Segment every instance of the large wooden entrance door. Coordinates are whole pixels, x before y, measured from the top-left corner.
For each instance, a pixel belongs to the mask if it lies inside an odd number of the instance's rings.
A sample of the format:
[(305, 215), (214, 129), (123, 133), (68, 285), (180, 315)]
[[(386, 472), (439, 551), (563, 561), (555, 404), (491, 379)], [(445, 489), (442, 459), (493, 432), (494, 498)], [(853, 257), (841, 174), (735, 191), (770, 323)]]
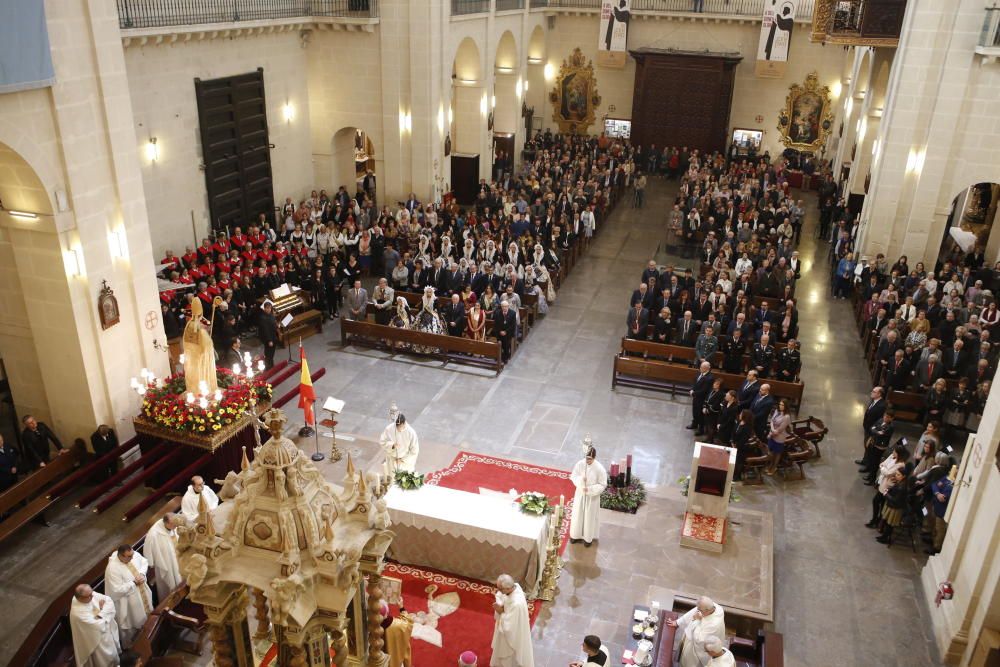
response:
[(195, 85), (206, 182), (212, 227), (216, 230), (246, 225), (264, 212), (273, 221), (274, 202), (263, 71), (259, 69), (251, 73), (211, 80), (195, 79)]
[(728, 137), (729, 121), (736, 67), (743, 58), (737, 54), (695, 53), (654, 49), (638, 49), (630, 52), (637, 62), (635, 71), (631, 139), (632, 143), (647, 147), (655, 143), (658, 148), (669, 146), (696, 148), (705, 151), (725, 151)]

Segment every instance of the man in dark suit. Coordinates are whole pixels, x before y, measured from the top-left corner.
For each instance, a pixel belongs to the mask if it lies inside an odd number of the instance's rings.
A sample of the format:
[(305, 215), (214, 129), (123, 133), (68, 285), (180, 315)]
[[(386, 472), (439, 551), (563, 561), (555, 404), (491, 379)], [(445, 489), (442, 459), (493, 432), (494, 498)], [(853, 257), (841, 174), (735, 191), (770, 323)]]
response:
[(22, 420), (24, 427), (21, 438), (22, 449), (21, 460), (24, 468), (22, 472), (28, 473), (32, 472), (40, 467), (44, 467), (50, 460), (50, 441), (60, 454), (67, 451), (53, 432), (45, 423), (39, 422), (31, 415), (25, 415)]
[(768, 419), (775, 402), (774, 397), (770, 395), (770, 385), (766, 384), (762, 384), (757, 395), (751, 402), (749, 408), (753, 415), (755, 432), (759, 440), (765, 443), (768, 430)]
[(693, 320), (691, 311), (687, 311), (683, 313), (683, 318), (677, 324), (677, 344), (687, 347), (694, 347), (697, 336), (700, 332), (699, 328)]
[(960, 377), (967, 374), (968, 362), (969, 357), (968, 352), (964, 349), (964, 341), (960, 339), (956, 339), (951, 348), (945, 350), (943, 358), (943, 377), (950, 380), (956, 380)]
[[(110, 426), (102, 424), (98, 428), (90, 437), (93, 450), (96, 457), (99, 458), (110, 452), (118, 446), (118, 439), (116, 434)], [(97, 479), (103, 481), (114, 475), (117, 471), (117, 459), (113, 459), (97, 470)]]
[[(881, 420), (886, 411), (887, 403), (884, 397), (884, 389), (879, 386), (875, 386), (870, 393), (870, 401), (866, 407), (863, 417), (863, 436), (866, 443), (871, 427)], [(866, 465), (865, 457), (854, 462), (858, 465)], [(867, 448), (865, 452), (867, 455)]]
[(466, 317), (464, 305), (462, 304), (458, 293), (452, 293), (450, 304), (445, 308), (444, 317), (449, 335), (456, 336), (462, 336), (464, 332), (466, 323)]
[(897, 349), (893, 358), (888, 364), (885, 370), (884, 385), (886, 391), (905, 391), (909, 384), (912, 377), (912, 373), (910, 365), (906, 358), (904, 350)]
[(644, 282), (639, 284), (639, 288), (633, 291), (630, 301), (630, 306), (633, 306), (637, 303), (641, 303), (645, 307), (647, 307), (647, 301), (649, 294), (648, 285)]
[(428, 279), (427, 284), (435, 288), (437, 293), (444, 294), (447, 290), (447, 272), (443, 267), (442, 259), (438, 258), (433, 261), (434, 266)]
[(499, 311), (494, 314), (494, 335), (501, 344), (502, 350), (502, 360), (505, 362), (510, 359), (512, 342), (516, 334), (516, 316), (514, 311), (510, 307), (509, 301), (503, 300), (501, 304)]
[(659, 280), (660, 276), (655, 260), (649, 260), (647, 266), (642, 275), (642, 282), (648, 284), (651, 277)]
[(410, 275), (409, 282), (409, 287), (411, 291), (417, 292), (421, 292), (428, 282), (428, 274), (423, 265), (423, 259), (416, 259), (414, 262), (414, 268)]
[(643, 305), (641, 301), (636, 301), (630, 309), (626, 319), (627, 327), (627, 338), (637, 340), (646, 340), (647, 336), (647, 328), (649, 321), (649, 311)]
[[(866, 448), (862, 461), (862, 468), (858, 471), (865, 476), (865, 484), (871, 486), (875, 484), (876, 474), (890, 444), (894, 429), (893, 423), (894, 415), (893, 410), (886, 410), (879, 421), (873, 424), (868, 431), (868, 436), (865, 443)], [(875, 525), (868, 524), (871, 528), (878, 524), (878, 516), (873, 516), (872, 521)]]
[(692, 423), (686, 427), (689, 430), (696, 430), (696, 435), (703, 435), (705, 424), (705, 401), (710, 393), (715, 379), (711, 372), (711, 365), (707, 362), (702, 362), (699, 373), (690, 392), (693, 400), (692, 413)]
[(926, 392), (933, 386), (936, 381), (942, 377), (944, 371), (940, 360), (937, 354), (930, 354), (925, 362), (920, 362), (915, 371), (915, 382), (918, 390), (922, 392)]
[(258, 337), (264, 348), (265, 368), (272, 368), (274, 364), (274, 358), (279, 338), (278, 325), (273, 313), (273, 304), (269, 301), (265, 301), (262, 307), (262, 312), (258, 319)]
[(761, 386), (755, 370), (750, 370), (747, 374), (746, 379), (737, 392), (737, 398), (739, 403), (740, 409), (749, 409), (751, 404), (757, 396)]
[(741, 373), (743, 368), (743, 357), (746, 348), (741, 329), (737, 328), (733, 332), (731, 336), (723, 342), (720, 348), (723, 354), (723, 370), (728, 373)]

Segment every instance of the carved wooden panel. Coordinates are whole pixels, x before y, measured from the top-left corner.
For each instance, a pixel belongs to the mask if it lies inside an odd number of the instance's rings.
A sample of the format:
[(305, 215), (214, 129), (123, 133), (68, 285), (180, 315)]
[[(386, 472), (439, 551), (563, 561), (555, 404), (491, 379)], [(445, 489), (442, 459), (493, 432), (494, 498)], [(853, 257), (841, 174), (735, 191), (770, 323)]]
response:
[(729, 120), (736, 66), (742, 58), (738, 55), (676, 52), (648, 49), (631, 52), (637, 62), (634, 85), (631, 142), (646, 146), (684, 146), (710, 151), (724, 151), (727, 143)]

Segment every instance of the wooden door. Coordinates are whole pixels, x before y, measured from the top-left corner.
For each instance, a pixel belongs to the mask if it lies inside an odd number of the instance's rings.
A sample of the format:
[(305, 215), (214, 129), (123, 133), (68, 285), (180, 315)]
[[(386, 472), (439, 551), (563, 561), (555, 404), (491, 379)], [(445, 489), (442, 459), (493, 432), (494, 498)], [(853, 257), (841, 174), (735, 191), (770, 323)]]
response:
[(743, 57), (737, 54), (693, 53), (652, 49), (641, 49), (630, 52), (637, 62), (635, 70), (631, 142), (646, 147), (655, 144), (659, 148), (666, 146), (697, 148), (704, 151), (725, 151), (729, 134), (729, 121), (736, 67)]
[(264, 213), (273, 221), (274, 204), (263, 68), (251, 73), (211, 80), (195, 79), (195, 84), (207, 193), (213, 230), (246, 225)]

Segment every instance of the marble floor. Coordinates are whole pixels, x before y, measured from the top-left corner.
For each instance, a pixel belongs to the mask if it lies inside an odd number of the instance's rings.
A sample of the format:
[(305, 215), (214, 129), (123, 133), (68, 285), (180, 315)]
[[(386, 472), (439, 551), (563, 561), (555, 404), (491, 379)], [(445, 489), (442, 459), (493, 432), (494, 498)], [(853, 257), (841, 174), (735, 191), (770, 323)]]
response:
[[(482, 371), (357, 348), (340, 349), (336, 325), (305, 342), (312, 370), (325, 366), (328, 373), (316, 383), (316, 395), (346, 399), (337, 434), (355, 434), (358, 440), (341, 442), (364, 459), (373, 456), (364, 440), (378, 437), (390, 404), (395, 401), (420, 434), (422, 470), (444, 465), (460, 448), (567, 469), (579, 458), (581, 439), (590, 432), (602, 460), (634, 454), (636, 473), (652, 487), (651, 501), (633, 525), (609, 515), (603, 543), (591, 549), (570, 545), (560, 596), (544, 609), (535, 628), (537, 666), (563, 667), (576, 656), (582, 635), (594, 632), (615, 648), (624, 640), (630, 605), (727, 573), (705, 560), (702, 578), (678, 577), (673, 552), (655, 548), (677, 528), (670, 523), (678, 477), (689, 470), (693, 438), (684, 426), (689, 420), (690, 400), (637, 389), (610, 390), (612, 359), (624, 329), (629, 295), (662, 240), (673, 186), (656, 179), (648, 189), (646, 209), (619, 208), (560, 291), (557, 300), (498, 379)], [(815, 198), (806, 196), (811, 212), (800, 248), (806, 267), (798, 289), (805, 389), (803, 413), (817, 416), (830, 427), (821, 460), (808, 467), (805, 481), (767, 480), (763, 485), (741, 489), (741, 509), (770, 513), (773, 523), (774, 629), (785, 634), (785, 662), (791, 666), (905, 665), (919, 667), (939, 664), (918, 586), (924, 555), (902, 547), (887, 549), (864, 527), (872, 493), (855, 473), (863, 402), (870, 387), (848, 302), (831, 300), (827, 287), (826, 245), (814, 240)], [(0, 628), (0, 662), (7, 662), (53, 594), (74, 581), (74, 564), (91, 563), (110, 550), (124, 532), (117, 514), (95, 516), (66, 504), (49, 517), (56, 527), (28, 526), (16, 539), (0, 546), (0, 606), (19, 611)], [(341, 464), (327, 464), (333, 480), (343, 476)], [(711, 590), (726, 590), (726, 581)]]

